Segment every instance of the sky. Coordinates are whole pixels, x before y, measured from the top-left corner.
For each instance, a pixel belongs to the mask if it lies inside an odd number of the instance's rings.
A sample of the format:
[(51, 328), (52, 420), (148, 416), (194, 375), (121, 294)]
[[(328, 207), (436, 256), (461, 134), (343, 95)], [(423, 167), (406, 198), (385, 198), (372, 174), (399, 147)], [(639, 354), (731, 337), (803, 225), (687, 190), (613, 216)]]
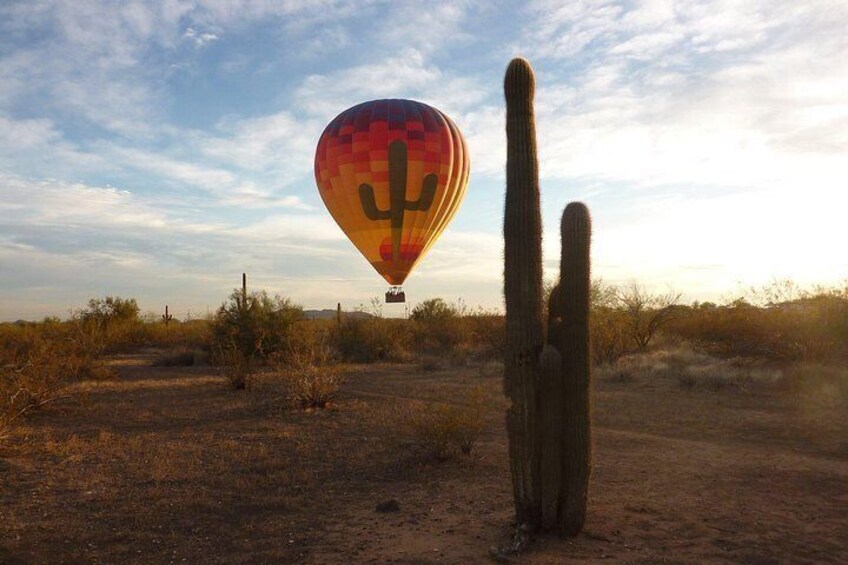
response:
[[(511, 57), (524, 56), (534, 65), (544, 231), (545, 275), (552, 279), (558, 271), (558, 219), (569, 200), (585, 201), (593, 213), (593, 274), (615, 284), (638, 280), (652, 289), (681, 291), (685, 300), (719, 300), (741, 287), (789, 277), (801, 284), (834, 283), (848, 278), (848, 3), (838, 0), (628, 0), (414, 2), (399, 0), (163, 0), (159, 2), (4, 0), (0, 3), (0, 321), (65, 315), (97, 296), (135, 297), (144, 311), (169, 310), (180, 318), (215, 310), (247, 271), (250, 287), (289, 297), (308, 308), (352, 308), (384, 293), (386, 284), (350, 244), (325, 210), (312, 177), (314, 150), (324, 126), (343, 109), (372, 98), (412, 98), (439, 108), (456, 122), (470, 147), (471, 171), (467, 197), (451, 225), (404, 285), (411, 305), (433, 296), (491, 309), (502, 309), (502, 227), (505, 155), (503, 73)], [(403, 306), (387, 305), (383, 312), (394, 316)]]

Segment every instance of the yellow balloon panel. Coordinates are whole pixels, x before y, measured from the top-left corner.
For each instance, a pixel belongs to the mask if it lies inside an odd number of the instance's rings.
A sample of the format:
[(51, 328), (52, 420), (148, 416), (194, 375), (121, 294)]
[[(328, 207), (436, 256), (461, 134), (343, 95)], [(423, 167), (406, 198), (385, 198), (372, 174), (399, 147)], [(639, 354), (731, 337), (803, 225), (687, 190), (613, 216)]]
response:
[(400, 285), (433, 244), (457, 211), (467, 186), (469, 167), (467, 148), (460, 132), (453, 122), (438, 110), (422, 103), (406, 100), (378, 100), (361, 104), (343, 112), (329, 124), (320, 138), (315, 157), (315, 174), (320, 194), (330, 213), (355, 246), (391, 285)]

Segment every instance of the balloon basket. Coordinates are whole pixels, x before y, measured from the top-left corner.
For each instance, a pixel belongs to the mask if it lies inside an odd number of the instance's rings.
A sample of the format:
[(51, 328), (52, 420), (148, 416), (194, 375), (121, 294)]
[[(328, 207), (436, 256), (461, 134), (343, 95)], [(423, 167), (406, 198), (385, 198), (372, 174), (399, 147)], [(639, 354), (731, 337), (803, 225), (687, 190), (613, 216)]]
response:
[(386, 303), (405, 303), (405, 293), (401, 286), (394, 286), (389, 288), (385, 295), (385, 299)]

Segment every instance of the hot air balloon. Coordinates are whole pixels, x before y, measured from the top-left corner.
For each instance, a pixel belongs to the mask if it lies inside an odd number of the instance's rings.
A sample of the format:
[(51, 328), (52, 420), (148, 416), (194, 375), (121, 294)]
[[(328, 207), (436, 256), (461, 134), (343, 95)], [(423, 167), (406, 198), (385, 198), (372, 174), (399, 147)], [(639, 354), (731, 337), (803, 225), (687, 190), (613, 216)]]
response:
[(347, 109), (330, 122), (320, 137), (315, 156), (315, 176), (320, 194), (330, 214), (355, 246), (385, 280), (392, 286), (386, 294), (386, 302), (404, 302), (405, 296), (400, 286), (443, 231), (457, 211), (466, 189), (469, 175), (469, 161), (466, 143), (456, 125), (441, 111), (417, 101), (398, 99), (386, 99), (366, 102)]

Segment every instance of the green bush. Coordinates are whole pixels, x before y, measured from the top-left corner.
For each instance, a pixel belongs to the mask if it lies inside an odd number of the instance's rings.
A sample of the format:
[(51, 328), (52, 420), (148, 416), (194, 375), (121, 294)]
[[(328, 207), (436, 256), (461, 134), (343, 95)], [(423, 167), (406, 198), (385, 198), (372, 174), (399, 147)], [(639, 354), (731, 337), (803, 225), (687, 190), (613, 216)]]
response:
[(430, 322), (438, 320), (452, 320), (459, 317), (459, 312), (457, 307), (450, 304), (439, 298), (432, 298), (424, 301), (416, 305), (410, 313), (410, 319), (421, 322)]
[(382, 361), (403, 361), (409, 357), (408, 353), (412, 340), (411, 326), (407, 320), (395, 319), (386, 319), (378, 317), (350, 316), (345, 316), (332, 332), (331, 339), (342, 360), (360, 363), (366, 363)]
[(285, 354), (296, 322), (302, 318), (302, 307), (293, 303), (287, 298), (269, 295), (264, 291), (253, 292), (244, 297), (240, 291), (234, 291), (229, 298), (218, 310), (211, 324), (211, 347), (213, 355), (220, 357), (228, 350), (235, 350), (250, 363)]
[(100, 299), (90, 299), (86, 307), (76, 312), (75, 317), (85, 321), (95, 322), (104, 327), (117, 322), (130, 322), (139, 321), (139, 315), (140, 309), (135, 299), (125, 299), (118, 297), (107, 296), (106, 298)]

